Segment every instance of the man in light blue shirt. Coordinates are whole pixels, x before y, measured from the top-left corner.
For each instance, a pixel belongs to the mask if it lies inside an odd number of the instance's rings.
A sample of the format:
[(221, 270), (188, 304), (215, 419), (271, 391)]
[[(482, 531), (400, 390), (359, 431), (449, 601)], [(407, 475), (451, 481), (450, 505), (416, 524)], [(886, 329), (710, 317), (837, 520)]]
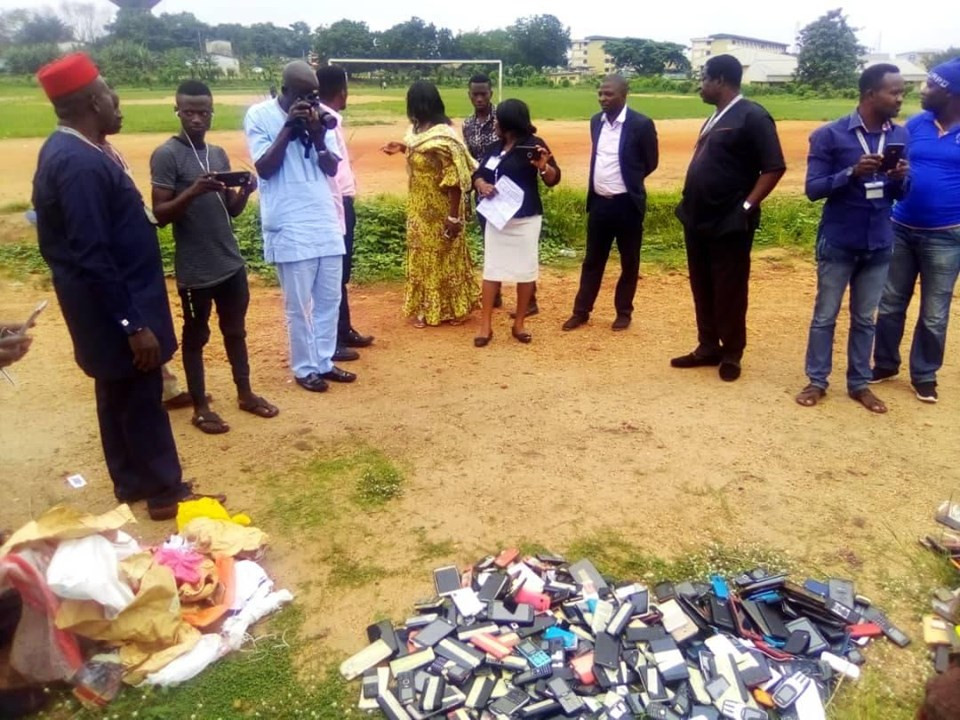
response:
[(304, 61), (295, 61), (284, 67), (281, 95), (251, 107), (243, 124), (250, 152), (260, 177), (261, 211), (265, 259), (276, 266), (283, 294), (290, 341), (290, 364), (298, 384), (309, 391), (322, 392), (327, 389), (327, 381), (352, 383), (357, 376), (334, 366), (332, 360), (336, 347), (343, 258), (345, 249), (341, 225), (329, 179), (335, 176), (340, 159), (336, 137), (328, 128), (317, 104), (318, 81), (313, 69)]

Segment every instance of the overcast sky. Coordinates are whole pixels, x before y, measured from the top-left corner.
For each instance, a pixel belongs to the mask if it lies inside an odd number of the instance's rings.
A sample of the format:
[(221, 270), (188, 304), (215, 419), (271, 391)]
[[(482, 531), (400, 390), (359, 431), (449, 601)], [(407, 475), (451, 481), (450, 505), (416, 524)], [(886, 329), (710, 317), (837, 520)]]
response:
[[(393, 0), (351, 0), (343, 3), (329, 2), (300, 3), (259, 0), (163, 0), (153, 12), (191, 12), (207, 23), (231, 22), (288, 24), (302, 19), (312, 27), (345, 18), (367, 22), (372, 30), (381, 30), (415, 15), (438, 26), (459, 30), (488, 29), (509, 25), (518, 15), (552, 13), (571, 28), (572, 36), (601, 35), (646, 37), (689, 44), (690, 38), (713, 33), (735, 33), (792, 44), (798, 29), (841, 3), (859, 33), (861, 44), (888, 52), (945, 48), (960, 41), (960, 26), (954, 8), (944, 0), (922, 3), (916, 6), (880, 3), (875, 0), (807, 0), (800, 2), (778, 2), (774, 0), (687, 0), (682, 4), (661, 3), (655, 11), (645, 9), (641, 3), (620, 4), (631, 8), (619, 14), (610, 0), (596, 4), (582, 0), (484, 0), (480, 2), (397, 2)], [(58, 6), (58, 0), (0, 0), (0, 8)], [(100, 7), (112, 8), (108, 0), (91, 0)]]

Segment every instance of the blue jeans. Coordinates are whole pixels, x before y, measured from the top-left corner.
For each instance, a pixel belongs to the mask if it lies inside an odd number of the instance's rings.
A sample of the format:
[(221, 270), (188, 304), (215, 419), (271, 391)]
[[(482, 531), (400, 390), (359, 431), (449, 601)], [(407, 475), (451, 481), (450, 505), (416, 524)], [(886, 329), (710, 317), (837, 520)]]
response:
[(336, 350), (338, 321), (343, 269), (343, 255), (334, 255), (293, 262), (277, 263), (276, 268), (283, 295), (290, 345), (290, 366), (296, 378), (304, 378), (313, 373), (328, 373), (333, 369), (332, 357)]
[(806, 357), (806, 373), (812, 385), (826, 389), (832, 366), (833, 343), (837, 317), (846, 288), (850, 286), (850, 330), (848, 340), (847, 391), (854, 392), (865, 388), (871, 378), (870, 356), (873, 345), (875, 328), (874, 317), (891, 260), (891, 249), (875, 250), (851, 250), (834, 247), (819, 239), (817, 248), (818, 272), (817, 296), (810, 329)]
[(879, 307), (874, 355), (875, 366), (880, 369), (898, 371), (901, 363), (900, 345), (904, 332), (906, 311), (910, 303), (918, 275), (920, 279), (920, 312), (913, 338), (909, 361), (911, 381), (915, 384), (935, 382), (937, 372), (942, 365), (953, 289), (960, 271), (960, 228), (933, 230), (916, 230), (895, 224), (895, 246), (889, 273)]

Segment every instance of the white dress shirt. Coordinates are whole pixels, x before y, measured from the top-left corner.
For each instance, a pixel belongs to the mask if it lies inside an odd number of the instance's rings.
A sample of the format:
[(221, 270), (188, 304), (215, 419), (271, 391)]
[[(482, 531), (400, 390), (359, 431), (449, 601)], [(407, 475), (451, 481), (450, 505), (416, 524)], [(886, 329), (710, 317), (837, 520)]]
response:
[(599, 195), (606, 197), (622, 194), (627, 192), (621, 171), (619, 153), (621, 136), (627, 113), (626, 105), (611, 124), (606, 114), (602, 113), (599, 137), (597, 143), (594, 171), (593, 190)]

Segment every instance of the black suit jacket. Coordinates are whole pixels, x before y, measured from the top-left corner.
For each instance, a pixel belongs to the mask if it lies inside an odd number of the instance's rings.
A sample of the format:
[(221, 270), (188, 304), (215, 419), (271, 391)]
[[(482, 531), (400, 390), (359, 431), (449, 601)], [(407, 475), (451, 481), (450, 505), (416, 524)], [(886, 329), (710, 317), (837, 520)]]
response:
[[(657, 135), (654, 123), (650, 118), (627, 107), (627, 113), (621, 133), (619, 155), (621, 173), (628, 193), (640, 211), (644, 213), (646, 204), (645, 178), (657, 168), (659, 160)], [(592, 148), (587, 203), (588, 212), (596, 195), (594, 191), (594, 174), (597, 150), (603, 113), (598, 113), (591, 118), (591, 128)]]

